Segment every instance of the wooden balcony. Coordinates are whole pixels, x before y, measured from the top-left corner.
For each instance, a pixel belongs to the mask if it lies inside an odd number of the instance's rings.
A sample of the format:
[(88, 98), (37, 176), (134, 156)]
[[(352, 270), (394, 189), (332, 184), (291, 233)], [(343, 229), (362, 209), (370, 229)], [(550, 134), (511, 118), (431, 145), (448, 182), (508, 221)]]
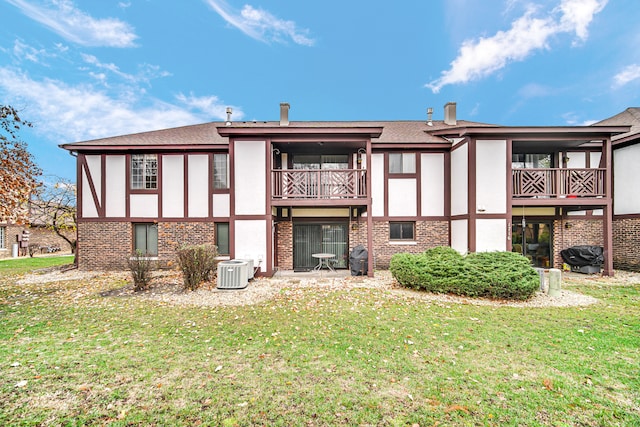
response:
[[(272, 170), (272, 198), (276, 204), (319, 204), (323, 205), (334, 204), (362, 204), (367, 200), (366, 177), (366, 170), (360, 169), (345, 169), (323, 170), (295, 169), (291, 170)], [(284, 203), (276, 203), (280, 200)]]
[(539, 168), (535, 169), (512, 169), (513, 191), (513, 199), (566, 198), (570, 199), (579, 198), (602, 198), (606, 196), (605, 187), (605, 175), (606, 169), (595, 168), (583, 169), (556, 168), (552, 169)]

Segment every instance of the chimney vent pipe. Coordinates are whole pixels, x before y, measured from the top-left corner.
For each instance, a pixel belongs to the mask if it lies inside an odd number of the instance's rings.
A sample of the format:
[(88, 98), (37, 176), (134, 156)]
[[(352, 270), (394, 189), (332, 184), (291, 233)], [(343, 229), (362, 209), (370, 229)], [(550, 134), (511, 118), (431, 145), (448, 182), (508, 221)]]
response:
[(289, 124), (289, 116), (288, 118), (290, 106), (289, 103), (280, 103), (280, 126), (288, 126)]
[(429, 126), (433, 126), (432, 117), (433, 112), (433, 108), (432, 107), (428, 107), (427, 110), (427, 125)]
[(226, 107), (226, 126), (231, 126), (232, 123), (231, 122), (232, 108), (230, 107)]

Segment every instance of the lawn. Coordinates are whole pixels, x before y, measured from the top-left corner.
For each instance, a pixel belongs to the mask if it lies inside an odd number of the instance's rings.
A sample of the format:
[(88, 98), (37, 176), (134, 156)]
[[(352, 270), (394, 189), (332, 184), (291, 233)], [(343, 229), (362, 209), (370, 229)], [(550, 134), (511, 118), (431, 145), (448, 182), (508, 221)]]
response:
[(318, 288), (284, 293), (260, 305), (219, 308), (180, 307), (137, 297), (101, 296), (125, 283), (105, 275), (89, 281), (56, 282), (43, 285), (16, 284), (16, 275), (0, 277), (0, 365), (0, 425), (118, 425), (324, 426), (328, 425), (403, 426), (640, 426), (640, 285), (585, 281), (567, 285), (573, 290), (599, 297), (600, 304), (575, 308), (520, 308), (428, 302), (376, 289), (327, 290)]
[(11, 259), (4, 259), (0, 260), (0, 277), (15, 274), (21, 274), (44, 268), (53, 267), (73, 263), (74, 259), (74, 255), (61, 255), (63, 256), (30, 257), (26, 257)]

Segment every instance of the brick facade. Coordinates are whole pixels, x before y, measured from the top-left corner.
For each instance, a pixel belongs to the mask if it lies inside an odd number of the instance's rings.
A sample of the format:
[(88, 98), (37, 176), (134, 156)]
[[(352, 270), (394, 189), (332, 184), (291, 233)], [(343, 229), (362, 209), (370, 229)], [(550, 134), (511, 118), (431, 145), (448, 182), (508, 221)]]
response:
[(614, 268), (619, 269), (633, 271), (640, 271), (640, 256), (637, 249), (640, 248), (640, 217), (636, 218), (615, 219), (613, 222), (613, 238)]
[(276, 224), (275, 229), (276, 237), (275, 235), (276, 245), (276, 256), (275, 267), (280, 270), (293, 270), (293, 225), (292, 221), (281, 221)]
[[(0, 225), (5, 228), (5, 247), (0, 249), (0, 258), (7, 258), (12, 256), (12, 245), (18, 242), (16, 235), (22, 235), (24, 230), (29, 230), (29, 238), (28, 245), (32, 245), (36, 246), (35, 255), (41, 254), (40, 247), (58, 246), (60, 249), (59, 253), (71, 253), (70, 245), (53, 231), (42, 227), (35, 227), (23, 226), (11, 224)], [(19, 256), (28, 256), (28, 248), (24, 247), (19, 253)], [(64, 234), (72, 240), (75, 239), (75, 233), (69, 232)], [(42, 253), (48, 253), (46, 251)]]
[[(391, 256), (396, 253), (402, 252), (419, 253), (436, 246), (447, 246), (449, 242), (449, 226), (448, 221), (416, 221), (416, 244), (395, 244), (389, 242), (389, 221), (373, 221), (373, 227), (374, 240), (373, 247), (374, 269), (384, 269), (388, 268)], [(276, 224), (276, 233), (277, 249), (276, 266), (281, 270), (293, 270), (293, 228), (292, 221), (284, 221)], [(349, 223), (349, 254), (358, 244), (367, 247), (367, 226), (366, 217)]]
[(439, 246), (449, 246), (449, 221), (416, 221), (415, 230), (415, 244), (403, 244), (393, 243), (389, 241), (389, 221), (373, 221), (374, 254), (374, 267), (377, 269), (387, 269), (392, 256), (397, 253), (421, 253), (428, 249)]
[[(133, 252), (133, 235), (132, 224), (128, 222), (85, 222), (78, 225), (79, 248), (79, 268), (85, 270), (118, 270), (127, 268), (126, 262)], [(215, 223), (201, 222), (165, 222), (158, 224), (158, 267), (167, 268), (175, 265), (177, 249), (183, 245), (202, 244), (215, 244)]]
[(126, 261), (132, 251), (132, 228), (131, 223), (125, 222), (82, 222), (78, 224), (78, 246), (77, 250), (78, 264), (79, 268), (83, 270), (127, 270)]
[(585, 245), (604, 246), (603, 235), (603, 222), (602, 218), (582, 218), (575, 216), (571, 216), (559, 220), (555, 220), (553, 224), (553, 241), (554, 263), (554, 268), (561, 268), (563, 263), (560, 253), (561, 250), (574, 246)]

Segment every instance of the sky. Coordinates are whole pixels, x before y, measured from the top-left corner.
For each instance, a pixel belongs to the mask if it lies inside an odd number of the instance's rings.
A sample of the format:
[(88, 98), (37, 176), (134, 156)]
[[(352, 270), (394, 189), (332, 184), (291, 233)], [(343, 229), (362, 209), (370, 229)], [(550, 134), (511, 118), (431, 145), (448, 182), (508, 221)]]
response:
[(427, 107), (434, 107), (434, 120), (442, 120), (444, 103), (456, 102), (458, 119), (512, 126), (588, 125), (640, 105), (640, 0), (404, 0), (399, 2), (350, 0), (295, 1), (277, 0), (126, 0), (0, 0), (0, 105), (13, 105), (35, 126), (20, 132), (46, 176), (75, 180), (75, 159), (58, 144), (226, 119), (225, 107), (233, 108), (232, 120), (279, 120), (279, 103), (290, 102), (289, 120), (425, 120)]

